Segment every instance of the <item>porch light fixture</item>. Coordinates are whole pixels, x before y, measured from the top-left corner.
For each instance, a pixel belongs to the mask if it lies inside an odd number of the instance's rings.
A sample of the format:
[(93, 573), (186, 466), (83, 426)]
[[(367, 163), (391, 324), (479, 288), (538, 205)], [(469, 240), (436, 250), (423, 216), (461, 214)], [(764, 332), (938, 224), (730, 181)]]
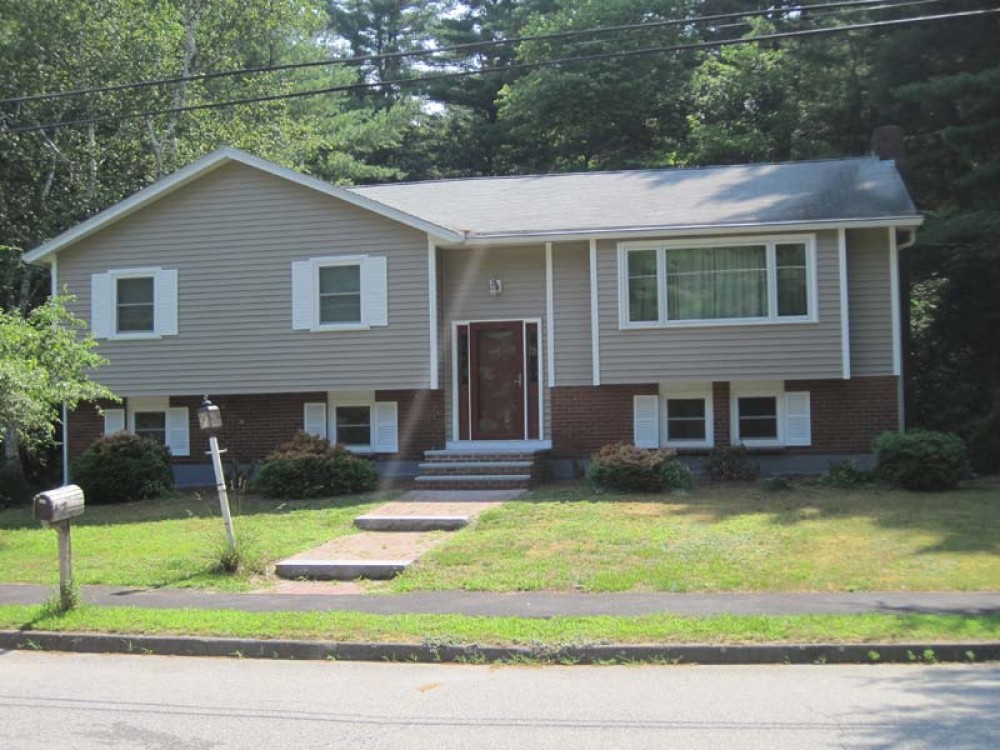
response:
[(205, 431), (213, 432), (222, 428), (222, 424), (221, 411), (219, 407), (211, 403), (206, 395), (198, 411), (199, 428)]
[(502, 295), (503, 291), (503, 283), (501, 278), (491, 278), (489, 281), (489, 292), (492, 297), (497, 297)]

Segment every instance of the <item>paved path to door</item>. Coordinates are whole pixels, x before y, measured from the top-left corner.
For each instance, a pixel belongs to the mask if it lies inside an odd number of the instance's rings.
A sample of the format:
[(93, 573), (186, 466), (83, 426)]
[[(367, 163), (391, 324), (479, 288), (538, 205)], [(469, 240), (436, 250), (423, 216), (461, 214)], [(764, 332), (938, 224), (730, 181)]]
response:
[[(441, 522), (458, 523), (453, 528), (459, 528), (471, 522), (482, 513), (522, 494), (524, 490), (490, 491), (408, 491), (396, 501), (386, 504), (354, 520), (360, 528), (370, 528), (361, 522), (382, 522), (388, 526), (379, 530), (367, 530), (335, 538), (317, 547), (306, 550), (277, 562), (277, 574), (287, 579), (310, 578), (389, 578), (400, 572), (448, 538), (448, 531), (426, 531), (427, 527), (442, 529)], [(308, 593), (313, 584), (293, 579), (279, 584), (281, 590), (288, 593)], [(348, 591), (358, 589), (355, 583)]]
[[(650, 593), (646, 594), (614, 593), (533, 592), (499, 593), (459, 591), (418, 592), (403, 594), (363, 594), (355, 587), (344, 592), (343, 584), (315, 583), (308, 593), (259, 592), (240, 594), (184, 589), (140, 589), (103, 586), (82, 586), (82, 598), (95, 606), (129, 606), (158, 609), (198, 608), (238, 610), (252, 612), (294, 611), (356, 611), (380, 614), (461, 614), (465, 615), (535, 617), (612, 615), (633, 616), (662, 613), (692, 616), (733, 615), (857, 614), (864, 613), (904, 614), (1000, 614), (1000, 592), (887, 592), (847, 593)], [(0, 604), (41, 604), (52, 597), (56, 587), (32, 584), (1, 584)]]

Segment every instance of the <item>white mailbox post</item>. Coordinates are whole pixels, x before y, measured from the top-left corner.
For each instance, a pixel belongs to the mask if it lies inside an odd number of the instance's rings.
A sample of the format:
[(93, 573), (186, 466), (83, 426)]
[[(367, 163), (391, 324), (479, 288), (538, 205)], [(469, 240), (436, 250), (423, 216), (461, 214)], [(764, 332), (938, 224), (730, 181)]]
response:
[(85, 498), (82, 489), (75, 485), (67, 485), (35, 495), (33, 507), (35, 520), (40, 521), (44, 527), (54, 528), (58, 535), (60, 582), (60, 604), (64, 610), (70, 609), (76, 604), (72, 584), (72, 557), (70, 528), (72, 519), (83, 514), (85, 507)]

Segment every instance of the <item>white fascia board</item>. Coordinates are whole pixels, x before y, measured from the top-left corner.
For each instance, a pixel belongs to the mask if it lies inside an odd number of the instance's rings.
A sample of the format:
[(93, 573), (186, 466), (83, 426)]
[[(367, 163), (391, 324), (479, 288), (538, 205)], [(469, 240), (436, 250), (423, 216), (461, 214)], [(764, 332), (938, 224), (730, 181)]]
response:
[(774, 230), (820, 231), (824, 230), (898, 227), (903, 228), (920, 226), (924, 221), (922, 215), (871, 219), (841, 219), (828, 221), (752, 223), (649, 227), (628, 227), (601, 229), (588, 231), (567, 229), (542, 232), (466, 233), (464, 242), (455, 244), (469, 247), (484, 246), (517, 245), (540, 241), (581, 241), (615, 239), (679, 237), (698, 235), (729, 235), (742, 232), (763, 232)]
[(240, 163), (336, 198), (446, 241), (463, 241), (464, 234), (423, 220), (343, 188), (332, 185), (314, 177), (297, 172), (231, 147), (224, 147), (174, 172), (57, 236), (26, 254), (24, 258), (27, 263), (45, 262), (56, 252), (127, 216), (225, 164), (232, 162)]

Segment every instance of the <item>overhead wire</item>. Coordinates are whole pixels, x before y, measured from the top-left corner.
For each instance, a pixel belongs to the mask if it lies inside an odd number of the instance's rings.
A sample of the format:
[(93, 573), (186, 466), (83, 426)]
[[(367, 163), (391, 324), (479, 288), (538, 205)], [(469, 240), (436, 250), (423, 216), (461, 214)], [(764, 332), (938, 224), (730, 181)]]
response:
[(385, 81), (364, 82), (273, 94), (113, 114), (42, 124), (31, 124), (0, 128), (0, 135), (143, 118), (166, 114), (172, 114), (329, 94), (377, 89), (435, 81), (469, 77), (504, 71), (527, 71), (556, 66), (609, 59), (630, 58), (655, 54), (717, 48), (792, 38), (821, 36), (858, 30), (883, 28), (1000, 14), (1000, 7), (949, 13), (781, 32), (734, 38), (606, 52), (458, 71), (424, 75)]
[[(527, 42), (548, 41), (613, 33), (702, 24), (715, 21), (776, 15), (787, 16), (806, 13), (813, 15), (843, 9), (850, 11), (877, 10), (942, 2), (947, 0), (905, 0), (901, 2), (886, 0), (844, 0), (840, 2), (796, 5), (746, 11), (624, 24), (466, 43), (433, 48), (318, 60), (208, 72), (44, 93), (17, 96), (0, 99), (0, 105), (6, 105), (107, 93), (183, 83), (204, 81), (227, 77), (237, 77), (310, 68), (360, 64), (385, 60), (430, 57), (448, 52), (469, 52), (492, 47), (513, 45)], [(720, 25), (715, 28), (747, 25), (742, 23)]]

